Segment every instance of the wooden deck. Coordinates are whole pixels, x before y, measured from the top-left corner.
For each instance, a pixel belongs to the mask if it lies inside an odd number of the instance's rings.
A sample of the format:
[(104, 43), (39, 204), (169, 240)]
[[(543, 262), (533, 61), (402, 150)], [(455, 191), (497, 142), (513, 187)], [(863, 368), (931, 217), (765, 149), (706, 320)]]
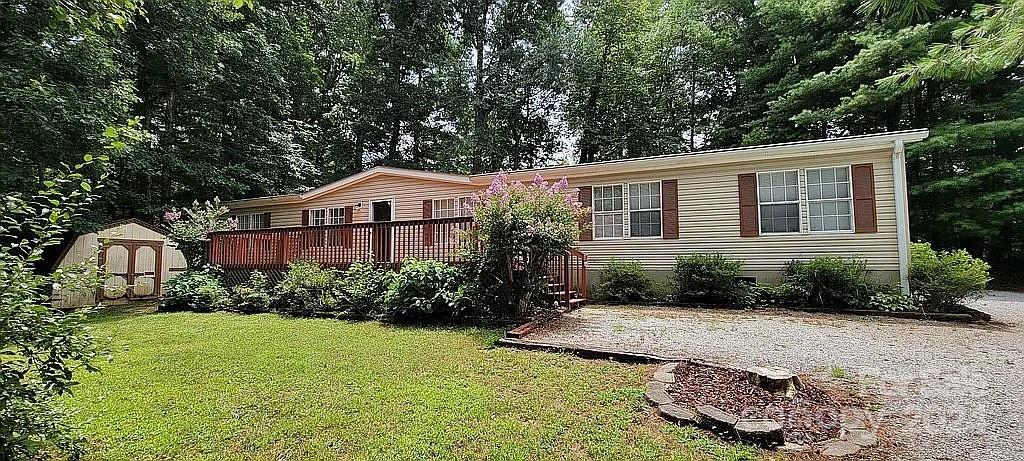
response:
[(431, 259), (451, 263), (459, 262), (460, 249), (464, 243), (460, 235), (473, 227), (473, 217), (456, 217), (437, 219), (343, 224), (338, 225), (290, 227), (220, 232), (210, 234), (209, 258), (211, 263), (226, 268), (261, 269), (285, 269), (290, 262), (298, 260), (314, 260), (325, 266), (344, 268), (357, 261), (370, 261), (383, 265), (399, 266), (407, 258)]
[[(369, 261), (378, 265), (396, 269), (408, 258), (430, 259), (455, 264), (461, 263), (461, 251), (468, 242), (462, 235), (474, 227), (473, 217), (448, 218), (379, 222), (368, 222), (336, 225), (289, 227), (219, 232), (209, 234), (209, 259), (211, 263), (226, 269), (265, 270), (282, 270), (295, 260), (312, 260), (328, 267), (345, 268), (357, 261)], [(587, 256), (578, 250), (572, 249), (551, 260), (548, 265), (551, 296), (560, 304), (568, 308), (581, 304), (586, 300), (588, 292), (587, 267)]]

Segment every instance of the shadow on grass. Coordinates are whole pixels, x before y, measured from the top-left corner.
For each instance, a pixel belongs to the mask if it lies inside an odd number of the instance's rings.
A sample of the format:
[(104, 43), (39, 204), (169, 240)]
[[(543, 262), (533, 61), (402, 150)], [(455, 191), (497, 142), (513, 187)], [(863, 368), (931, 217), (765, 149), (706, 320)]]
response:
[[(281, 312), (260, 312), (246, 313), (227, 311), (199, 312), (185, 310), (173, 312), (187, 312), (201, 315), (216, 313), (243, 316), (272, 313), (289, 319), (318, 319), (349, 323), (378, 323), (397, 330), (444, 331), (461, 333), (475, 339), (484, 347), (493, 347), (506, 331), (518, 325), (522, 321), (477, 318), (467, 319), (446, 319), (435, 321), (422, 321), (390, 322), (371, 319), (341, 316), (335, 313), (323, 313), (311, 315), (299, 315)], [(149, 302), (123, 305), (107, 305), (96, 306), (87, 316), (87, 324), (98, 325), (119, 321), (129, 317), (160, 313), (171, 313), (171, 311), (162, 311), (158, 309), (158, 303)]]

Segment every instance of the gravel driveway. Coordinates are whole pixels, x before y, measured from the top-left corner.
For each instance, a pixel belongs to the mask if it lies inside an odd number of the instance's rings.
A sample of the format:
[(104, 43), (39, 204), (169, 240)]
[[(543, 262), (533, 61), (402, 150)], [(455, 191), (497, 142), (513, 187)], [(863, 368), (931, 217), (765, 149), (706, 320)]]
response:
[(655, 353), (659, 355), (702, 358), (743, 367), (755, 364), (773, 364), (832, 380), (832, 366), (848, 374), (846, 385), (877, 396), (876, 422), (883, 427), (883, 450), (893, 459), (1024, 460), (1021, 444), (1024, 434), (1024, 293), (991, 292), (972, 306), (992, 315), (993, 322), (981, 326), (938, 322), (778, 311), (731, 311), (700, 309), (685, 310), (603, 307), (581, 308), (529, 334), (525, 339), (563, 345)]

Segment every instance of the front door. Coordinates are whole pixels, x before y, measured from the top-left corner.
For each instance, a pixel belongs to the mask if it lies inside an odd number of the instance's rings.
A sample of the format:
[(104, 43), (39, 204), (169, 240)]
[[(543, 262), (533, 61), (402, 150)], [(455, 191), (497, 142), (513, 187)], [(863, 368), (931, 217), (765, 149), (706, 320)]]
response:
[(101, 301), (125, 301), (156, 298), (160, 295), (161, 283), (163, 241), (110, 239), (99, 252), (99, 265), (108, 272), (108, 277), (99, 291)]
[[(386, 226), (374, 226), (372, 236), (372, 249), (375, 262), (391, 262), (392, 248), (391, 228)], [(371, 201), (371, 220), (374, 222), (390, 222), (393, 218), (393, 203), (391, 200)]]

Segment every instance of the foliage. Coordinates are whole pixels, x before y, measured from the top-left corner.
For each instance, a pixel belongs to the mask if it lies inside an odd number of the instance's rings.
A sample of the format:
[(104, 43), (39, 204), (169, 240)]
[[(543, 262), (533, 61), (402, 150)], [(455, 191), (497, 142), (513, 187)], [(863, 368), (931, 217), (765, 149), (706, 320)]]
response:
[[(108, 157), (88, 154), (81, 163), (45, 172), (44, 186), (33, 195), (4, 194), (0, 208), (0, 346), (3, 358), (0, 365), (0, 459), (34, 459), (55, 448), (73, 457), (78, 455), (82, 447), (67, 425), (62, 410), (51, 403), (53, 398), (70, 392), (80, 370), (96, 371), (92, 364), (99, 352), (88, 329), (82, 324), (85, 312), (67, 313), (51, 307), (50, 298), (54, 290), (93, 291), (99, 286), (98, 270), (93, 259), (47, 274), (42, 266), (44, 251), (61, 243), (71, 221), (95, 200), (97, 191), (104, 185)], [(107, 141), (113, 150), (121, 147), (120, 131), (111, 127)]]
[(741, 297), (741, 304), (746, 307), (757, 308), (790, 308), (801, 307), (807, 296), (801, 287), (795, 286), (786, 282), (776, 284), (768, 283), (758, 283), (748, 284), (745, 288)]
[(271, 290), (270, 281), (267, 275), (260, 271), (253, 271), (246, 282), (237, 285), (231, 288), (231, 304), (227, 309), (244, 313), (257, 313), (266, 312), (269, 308), (271, 300)]
[(224, 309), (230, 306), (232, 302), (231, 296), (222, 283), (220, 275), (215, 269), (209, 268), (187, 270), (168, 281), (160, 305), (160, 309), (166, 311), (184, 311), (207, 312)]
[(888, 312), (904, 312), (918, 309), (914, 304), (912, 297), (901, 293), (896, 289), (881, 289), (872, 293), (868, 304), (867, 309)]
[(849, 260), (834, 256), (820, 256), (807, 261), (791, 261), (786, 268), (785, 282), (801, 290), (805, 295), (802, 305), (814, 309), (855, 310), (867, 308), (874, 286), (866, 271), (866, 265), (863, 261)]
[(383, 308), (382, 317), (394, 321), (416, 321), (451, 318), (461, 315), (467, 306), (462, 275), (456, 267), (438, 261), (412, 258), (403, 262), (401, 269), (391, 277), (382, 299)]
[(914, 243), (911, 247), (911, 261), (909, 273), (911, 292), (915, 303), (925, 310), (940, 310), (960, 306), (966, 302), (980, 297), (985, 289), (989, 279), (989, 266), (985, 261), (972, 257), (966, 250), (940, 251), (934, 250), (929, 243)]
[[(929, 47), (927, 55), (914, 62), (904, 65), (892, 75), (878, 81), (884, 86), (912, 89), (927, 79), (935, 79), (947, 81), (975, 81), (985, 79), (1003, 70), (1017, 68), (1024, 60), (1024, 48), (1020, 45), (1024, 36), (1024, 0), (1003, 0), (997, 3), (975, 3), (970, 14), (970, 19), (960, 24), (950, 35), (951, 43), (935, 43)], [(905, 26), (921, 16), (912, 12), (915, 2), (893, 3), (893, 7), (882, 15), (901, 17), (913, 16), (899, 22)], [(891, 2), (891, 0), (869, 0), (866, 5), (881, 2)], [(937, 10), (933, 0), (917, 0), (917, 2), (930, 3)]]
[(651, 279), (642, 265), (636, 260), (625, 261), (613, 258), (606, 264), (601, 273), (601, 280), (596, 288), (601, 299), (617, 302), (632, 303), (650, 301), (656, 296), (656, 289), (655, 282)]
[(355, 262), (345, 271), (341, 274), (337, 283), (339, 297), (347, 307), (346, 314), (356, 317), (369, 317), (382, 310), (384, 296), (393, 276), (393, 272), (378, 268), (371, 262)]
[(506, 175), (500, 173), (494, 179), (488, 189), (476, 197), (474, 208), (476, 227), (473, 233), (467, 236), (469, 242), (467, 246), (471, 286), (467, 288), (472, 299), (489, 309), (492, 315), (507, 316), (523, 313), (536, 313), (551, 306), (544, 296), (547, 282), (547, 265), (550, 259), (567, 251), (580, 235), (580, 223), (587, 211), (578, 200), (576, 191), (570, 189), (565, 178), (551, 185), (538, 175), (528, 184), (509, 182)]
[(207, 254), (208, 234), (214, 232), (232, 230), (237, 226), (233, 219), (225, 218), (229, 210), (220, 204), (220, 199), (215, 197), (212, 203), (208, 200), (202, 204), (194, 202), (191, 207), (179, 211), (173, 208), (164, 214), (164, 219), (171, 227), (170, 238), (182, 252), (185, 257), (189, 267), (200, 269), (207, 266)]
[(740, 299), (742, 294), (743, 286), (738, 279), (742, 272), (742, 261), (731, 260), (720, 254), (693, 254), (677, 257), (673, 275), (673, 280), (676, 290), (676, 298), (678, 302), (688, 303), (736, 304)]
[(327, 312), (336, 311), (341, 305), (337, 288), (338, 273), (335, 269), (323, 268), (318, 262), (307, 260), (301, 260), (292, 262), (280, 283), (276, 286), (271, 306), (274, 310), (285, 313), (300, 315), (307, 315), (319, 312)]

